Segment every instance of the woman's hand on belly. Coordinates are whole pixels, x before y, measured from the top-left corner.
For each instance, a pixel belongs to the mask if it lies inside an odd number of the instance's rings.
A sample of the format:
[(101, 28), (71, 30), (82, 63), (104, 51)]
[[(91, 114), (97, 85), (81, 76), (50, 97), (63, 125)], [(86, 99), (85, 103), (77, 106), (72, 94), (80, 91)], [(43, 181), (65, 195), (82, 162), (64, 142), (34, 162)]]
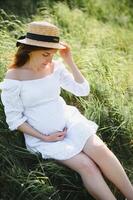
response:
[(47, 142), (53, 142), (63, 140), (66, 134), (67, 130), (66, 126), (63, 130), (64, 131), (59, 131), (54, 133), (50, 135), (45, 136), (47, 135), (44, 136), (48, 138), (44, 140), (46, 141), (47, 139)]

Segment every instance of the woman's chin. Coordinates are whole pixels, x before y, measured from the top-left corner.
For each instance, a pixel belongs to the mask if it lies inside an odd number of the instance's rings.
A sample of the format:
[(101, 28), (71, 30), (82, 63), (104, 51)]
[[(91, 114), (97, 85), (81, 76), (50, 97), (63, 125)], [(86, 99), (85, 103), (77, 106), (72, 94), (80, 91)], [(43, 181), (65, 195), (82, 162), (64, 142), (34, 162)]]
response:
[(46, 68), (47, 64), (42, 64), (41, 63), (40, 68)]

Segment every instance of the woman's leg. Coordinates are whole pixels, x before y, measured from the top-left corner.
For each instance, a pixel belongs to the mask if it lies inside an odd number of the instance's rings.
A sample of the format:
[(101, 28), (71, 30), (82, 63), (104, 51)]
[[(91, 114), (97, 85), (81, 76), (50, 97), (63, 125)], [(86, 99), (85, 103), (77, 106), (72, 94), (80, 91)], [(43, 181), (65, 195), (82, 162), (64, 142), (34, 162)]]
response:
[(65, 160), (58, 160), (56, 161), (74, 170), (80, 174), (84, 184), (89, 193), (96, 199), (99, 200), (116, 200), (116, 199), (110, 190), (105, 181), (98, 167), (97, 166), (85, 153), (81, 152), (75, 156), (72, 157), (72, 158)]
[(87, 154), (100, 168), (104, 175), (117, 186), (122, 193), (126, 196), (128, 200), (133, 200), (133, 187), (124, 170), (118, 159), (116, 157), (108, 148), (103, 142), (97, 135), (92, 135), (87, 141), (83, 149), (83, 152)]

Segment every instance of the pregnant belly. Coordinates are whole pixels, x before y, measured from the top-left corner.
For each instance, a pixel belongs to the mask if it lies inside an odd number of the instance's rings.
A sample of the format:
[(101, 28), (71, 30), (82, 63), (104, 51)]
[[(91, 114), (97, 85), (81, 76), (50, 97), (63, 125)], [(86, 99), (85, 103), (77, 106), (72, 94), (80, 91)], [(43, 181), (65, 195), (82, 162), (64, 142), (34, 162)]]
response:
[(33, 108), (27, 109), (25, 113), (28, 119), (27, 122), (34, 128), (40, 132), (46, 134), (51, 134), (57, 131), (62, 131), (65, 126), (66, 120), (65, 111), (65, 107), (64, 102), (60, 99), (57, 101), (51, 102), (43, 105), (37, 106)]

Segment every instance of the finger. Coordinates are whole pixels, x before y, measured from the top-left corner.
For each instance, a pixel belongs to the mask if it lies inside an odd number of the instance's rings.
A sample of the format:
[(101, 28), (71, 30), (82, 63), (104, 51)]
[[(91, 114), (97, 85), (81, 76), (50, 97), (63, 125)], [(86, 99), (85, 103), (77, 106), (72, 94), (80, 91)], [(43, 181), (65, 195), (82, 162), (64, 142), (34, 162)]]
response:
[(63, 137), (58, 137), (57, 140), (63, 140), (65, 138)]
[(67, 44), (67, 43), (63, 41), (59, 43), (62, 44), (64, 46), (68, 45)]
[(63, 135), (61, 136), (58, 137), (61, 138), (65, 136)]
[(64, 132), (63, 134), (58, 136), (59, 137), (64, 137), (65, 136)]
[(60, 49), (59, 52), (61, 52), (65, 50), (66, 50), (67, 47), (65, 45), (61, 44), (63, 47), (63, 49)]
[(66, 48), (70, 48), (70, 46), (65, 42), (60, 42), (61, 44), (62, 45), (66, 47)]
[(67, 131), (67, 127), (64, 131), (65, 135)]
[(57, 136), (60, 137), (64, 136), (64, 135), (63, 131), (62, 133)]
[(67, 131), (68, 130), (64, 131), (64, 135), (66, 135)]
[(65, 127), (64, 126), (63, 131), (67, 130), (67, 127)]

